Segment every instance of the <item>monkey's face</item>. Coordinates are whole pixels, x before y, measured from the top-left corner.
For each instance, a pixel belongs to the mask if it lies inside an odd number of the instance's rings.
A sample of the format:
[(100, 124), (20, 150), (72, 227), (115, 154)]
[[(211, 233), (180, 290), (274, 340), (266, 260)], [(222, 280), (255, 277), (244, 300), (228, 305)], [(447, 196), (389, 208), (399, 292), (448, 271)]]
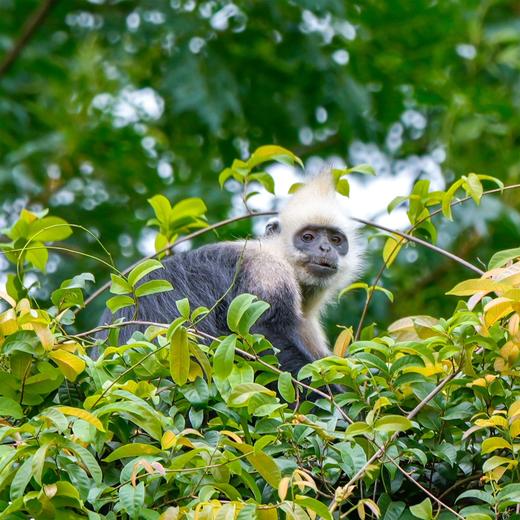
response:
[(343, 232), (336, 228), (332, 227), (314, 226), (308, 225), (296, 233), (293, 238), (293, 245), (298, 252), (297, 265), (297, 271), (300, 271), (300, 279), (304, 278), (313, 282), (318, 285), (323, 285), (337, 274), (339, 268), (342, 260), (347, 254), (349, 248), (347, 238)]

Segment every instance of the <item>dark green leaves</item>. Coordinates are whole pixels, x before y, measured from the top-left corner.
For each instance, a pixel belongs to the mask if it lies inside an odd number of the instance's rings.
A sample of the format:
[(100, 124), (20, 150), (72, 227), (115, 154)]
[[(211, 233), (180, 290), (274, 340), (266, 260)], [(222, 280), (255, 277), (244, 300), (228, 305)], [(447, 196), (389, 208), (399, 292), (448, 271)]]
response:
[(270, 305), (262, 301), (257, 301), (256, 296), (249, 294), (243, 294), (236, 297), (231, 303), (228, 310), (227, 319), (227, 323), (230, 330), (241, 335), (249, 334), (251, 328), (264, 312), (266, 312)]
[(227, 377), (230, 374), (233, 367), (233, 363), (235, 354), (235, 350), (237, 339), (236, 335), (230, 335), (220, 342), (215, 352), (213, 361), (214, 375), (223, 379)]
[(111, 276), (112, 283), (110, 289), (110, 293), (118, 295), (107, 300), (107, 307), (114, 313), (121, 309), (135, 304), (137, 298), (151, 295), (172, 290), (173, 288), (169, 281), (157, 279), (141, 282), (142, 279), (152, 272), (163, 268), (162, 264), (157, 260), (153, 259), (147, 259), (140, 263), (130, 271), (127, 278), (112, 273)]

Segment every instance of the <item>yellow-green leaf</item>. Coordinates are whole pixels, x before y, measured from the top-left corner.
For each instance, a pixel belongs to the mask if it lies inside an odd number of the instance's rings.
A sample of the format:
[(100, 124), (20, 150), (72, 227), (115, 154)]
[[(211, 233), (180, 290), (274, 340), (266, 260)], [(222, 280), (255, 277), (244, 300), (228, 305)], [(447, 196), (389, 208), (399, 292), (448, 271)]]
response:
[(64, 350), (54, 350), (49, 353), (49, 357), (57, 364), (66, 378), (72, 382), (76, 380), (77, 376), (84, 371), (86, 364), (82, 359), (75, 355)]
[(470, 296), (479, 292), (488, 292), (504, 290), (505, 287), (499, 283), (490, 279), (480, 278), (478, 279), (472, 279), (466, 280), (458, 284), (445, 294), (459, 296)]
[(73, 416), (81, 419), (87, 422), (95, 427), (99, 431), (104, 432), (105, 430), (100, 420), (95, 416), (91, 413), (85, 410), (73, 407), (67, 406), (58, 406), (57, 409), (58, 410), (65, 415), (69, 416)]
[(486, 473), (500, 466), (504, 466), (513, 467), (519, 463), (515, 460), (499, 456), (493, 456), (484, 463), (483, 467), (483, 471)]
[(383, 259), (387, 267), (391, 266), (397, 257), (398, 254), (404, 243), (403, 239), (399, 237), (389, 236), (386, 241), (383, 250)]
[(170, 343), (170, 373), (174, 382), (181, 386), (185, 384), (188, 378), (189, 373), (190, 361), (189, 346), (186, 328), (181, 326), (176, 329), (172, 336)]
[(409, 429), (413, 426), (411, 421), (405, 417), (397, 415), (388, 415), (379, 419), (375, 422), (373, 427), (376, 431), (383, 432), (391, 432), (404, 431)]
[(111, 462), (118, 459), (127, 458), (150, 455), (155, 455), (161, 453), (161, 450), (158, 448), (149, 444), (139, 443), (131, 443), (120, 447), (116, 449), (108, 456), (103, 459), (106, 462)]
[(271, 160), (291, 165), (296, 163), (303, 167), (302, 161), (294, 154), (290, 151), (280, 146), (274, 145), (266, 145), (258, 148), (254, 151), (247, 163), (248, 167), (251, 169), (264, 162)]
[(483, 454), (489, 453), (495, 450), (499, 449), (503, 449), (505, 448), (510, 450), (512, 449), (511, 444), (504, 439), (500, 437), (493, 437), (485, 439), (482, 443), (481, 452)]

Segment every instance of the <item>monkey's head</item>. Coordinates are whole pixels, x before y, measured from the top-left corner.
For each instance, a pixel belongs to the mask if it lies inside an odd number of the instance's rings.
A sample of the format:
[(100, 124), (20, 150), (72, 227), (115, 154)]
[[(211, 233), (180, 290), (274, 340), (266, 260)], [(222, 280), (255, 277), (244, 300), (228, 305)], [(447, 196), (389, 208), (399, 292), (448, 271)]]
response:
[(280, 212), (278, 221), (270, 221), (266, 228), (266, 235), (276, 237), (284, 251), (285, 256), (294, 268), (296, 277), (302, 287), (338, 288), (347, 285), (359, 272), (362, 259), (362, 249), (357, 232), (357, 225), (347, 217), (346, 212), (335, 190), (331, 173), (325, 171), (300, 188)]

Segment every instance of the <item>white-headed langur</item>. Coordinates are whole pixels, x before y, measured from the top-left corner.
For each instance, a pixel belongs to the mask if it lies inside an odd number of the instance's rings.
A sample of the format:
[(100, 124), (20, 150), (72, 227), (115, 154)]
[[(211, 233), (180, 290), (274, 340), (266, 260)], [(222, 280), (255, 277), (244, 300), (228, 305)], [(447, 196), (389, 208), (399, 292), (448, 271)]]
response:
[[(226, 318), (229, 304), (239, 294), (250, 293), (271, 305), (253, 327), (252, 332), (263, 334), (279, 351), (278, 356), (281, 369), (296, 374), (303, 365), (330, 354), (324, 332), (320, 323), (320, 315), (327, 303), (359, 273), (362, 260), (362, 249), (355, 224), (348, 218), (335, 190), (331, 173), (327, 171), (317, 176), (298, 190), (281, 210), (278, 219), (267, 224), (265, 236), (255, 240), (227, 242), (204, 246), (191, 251), (176, 253), (163, 261), (164, 268), (151, 273), (147, 279), (159, 278), (170, 281), (175, 290), (144, 297), (140, 299), (136, 318), (132, 306), (117, 313), (115, 317), (169, 323), (179, 316), (175, 301), (187, 297), (193, 309), (199, 306), (211, 308), (220, 300), (219, 304), (196, 326), (199, 330), (213, 336), (229, 335)], [(141, 327), (132, 326), (121, 327), (120, 340), (126, 341), (133, 332)], [(107, 312), (101, 320), (102, 324), (111, 323), (111, 315)]]

